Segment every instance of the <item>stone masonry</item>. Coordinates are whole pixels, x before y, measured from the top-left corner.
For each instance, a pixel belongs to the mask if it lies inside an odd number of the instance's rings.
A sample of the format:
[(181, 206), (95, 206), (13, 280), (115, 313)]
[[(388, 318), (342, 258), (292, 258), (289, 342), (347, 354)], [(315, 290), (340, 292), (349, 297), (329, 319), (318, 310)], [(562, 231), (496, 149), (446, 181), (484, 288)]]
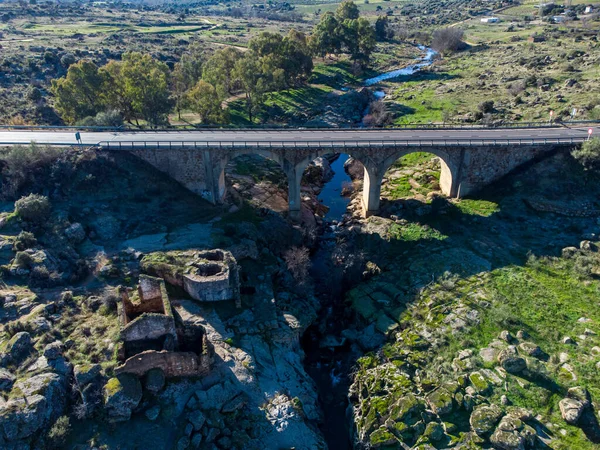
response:
[(189, 189), (215, 204), (222, 202), (225, 196), (225, 181), (224, 170), (229, 161), (242, 154), (259, 154), (279, 163), (287, 177), (289, 193), (288, 197), (290, 217), (299, 218), (301, 198), (300, 184), (303, 172), (310, 162), (323, 155), (344, 153), (349, 154), (363, 164), (365, 172), (362, 201), (365, 216), (378, 213), (382, 178), (388, 168), (399, 158), (412, 152), (423, 151), (435, 154), (440, 158), (442, 166), (440, 184), (444, 195), (456, 198), (471, 194), (506, 175), (519, 166), (544, 154), (570, 147), (566, 145), (548, 144), (544, 145), (507, 145), (402, 147), (368, 148), (329, 147), (324, 149), (312, 148), (238, 148), (200, 149), (188, 148), (132, 150), (132, 153), (170, 176)]

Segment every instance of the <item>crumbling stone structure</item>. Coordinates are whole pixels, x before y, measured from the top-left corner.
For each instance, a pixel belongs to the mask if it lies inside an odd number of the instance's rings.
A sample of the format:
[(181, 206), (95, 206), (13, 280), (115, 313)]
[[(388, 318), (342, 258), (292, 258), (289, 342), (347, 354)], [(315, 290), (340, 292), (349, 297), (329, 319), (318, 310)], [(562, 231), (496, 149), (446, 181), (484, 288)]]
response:
[(141, 274), (137, 295), (130, 299), (127, 290), (121, 289), (121, 303), (118, 308), (119, 317), (121, 324), (121, 338), (123, 342), (123, 350), (125, 358), (129, 357), (147, 350), (162, 350), (173, 351), (177, 345), (177, 336), (173, 314), (166, 290), (164, 280)]
[[(130, 297), (127, 289), (121, 289), (121, 302), (118, 306), (118, 314), (121, 326), (122, 347), (119, 356), (123, 364), (116, 369), (116, 374), (127, 373), (142, 376), (152, 369), (161, 369), (166, 377), (197, 376), (208, 373), (212, 360), (213, 351), (205, 336), (204, 329), (184, 330), (178, 329), (166, 288), (164, 280), (146, 275), (140, 275), (137, 295)], [(184, 339), (179, 339), (180, 334)]]
[(198, 252), (195, 259), (190, 264), (189, 268), (183, 276), (183, 286), (186, 291), (194, 300), (210, 302), (216, 301), (235, 300), (236, 306), (240, 307), (240, 295), (239, 270), (235, 259), (230, 252), (218, 249)]

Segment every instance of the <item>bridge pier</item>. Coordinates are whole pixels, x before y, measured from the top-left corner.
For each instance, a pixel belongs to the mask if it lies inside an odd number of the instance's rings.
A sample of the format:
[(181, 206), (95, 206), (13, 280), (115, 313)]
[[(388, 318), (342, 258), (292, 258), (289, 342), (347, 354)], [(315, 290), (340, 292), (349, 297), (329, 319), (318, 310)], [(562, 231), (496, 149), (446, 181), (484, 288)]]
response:
[(304, 165), (300, 164), (293, 166), (290, 163), (288, 168), (288, 164), (284, 163), (284, 169), (287, 169), (286, 173), (288, 184), (288, 215), (291, 220), (297, 222), (300, 220), (301, 214), (301, 182), (304, 170)]
[(363, 211), (364, 217), (369, 217), (378, 213), (380, 205), (380, 199), (382, 179), (386, 169), (381, 165), (374, 165), (364, 164), (364, 174), (362, 200)]

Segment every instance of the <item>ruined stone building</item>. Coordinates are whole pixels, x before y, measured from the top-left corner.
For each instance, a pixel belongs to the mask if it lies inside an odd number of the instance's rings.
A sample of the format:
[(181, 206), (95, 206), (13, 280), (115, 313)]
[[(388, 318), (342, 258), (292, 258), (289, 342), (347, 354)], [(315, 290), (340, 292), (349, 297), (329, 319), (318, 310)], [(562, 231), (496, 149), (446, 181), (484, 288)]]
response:
[(197, 252), (193, 261), (189, 263), (189, 268), (183, 276), (183, 286), (186, 291), (194, 300), (210, 302), (216, 301), (235, 300), (237, 307), (240, 307), (239, 272), (235, 258), (230, 252), (218, 249)]
[(121, 329), (122, 348), (119, 353), (119, 358), (122, 363), (116, 370), (116, 374), (127, 373), (142, 376), (152, 369), (159, 368), (164, 372), (165, 377), (196, 376), (205, 374), (209, 371), (213, 353), (210, 345), (201, 326), (185, 329), (177, 324), (163, 279), (144, 275), (140, 275), (138, 291), (132, 297), (126, 289), (121, 289), (121, 302), (118, 306), (118, 313)]

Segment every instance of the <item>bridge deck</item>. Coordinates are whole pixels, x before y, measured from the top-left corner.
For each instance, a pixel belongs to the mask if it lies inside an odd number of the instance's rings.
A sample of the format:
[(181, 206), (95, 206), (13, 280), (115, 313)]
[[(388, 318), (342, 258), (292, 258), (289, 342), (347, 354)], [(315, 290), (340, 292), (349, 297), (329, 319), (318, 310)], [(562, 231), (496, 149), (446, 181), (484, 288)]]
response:
[[(112, 149), (151, 146), (242, 147), (355, 147), (384, 146), (431, 146), (498, 145), (565, 144), (583, 142), (588, 136), (588, 126), (570, 127), (508, 129), (445, 129), (423, 130), (380, 129), (345, 129), (317, 130), (303, 129), (269, 130), (265, 129), (247, 130), (155, 131), (90, 132), (80, 131), (81, 145), (100, 145)], [(54, 145), (77, 145), (74, 131), (0, 131), (0, 145), (26, 144), (34, 141), (41, 144)], [(593, 135), (600, 135), (600, 127), (593, 126)]]

